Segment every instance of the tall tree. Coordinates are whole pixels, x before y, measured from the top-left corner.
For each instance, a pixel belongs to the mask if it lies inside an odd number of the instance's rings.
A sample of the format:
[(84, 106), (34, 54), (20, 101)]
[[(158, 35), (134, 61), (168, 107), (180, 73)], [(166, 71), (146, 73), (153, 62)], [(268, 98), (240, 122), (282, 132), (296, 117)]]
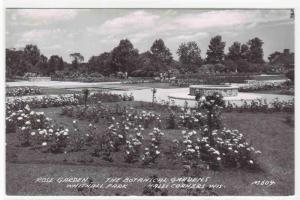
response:
[(240, 59), (241, 57), (241, 44), (239, 42), (235, 42), (229, 47), (228, 51), (229, 49), (227, 56), (227, 58), (235, 61), (236, 60)]
[(80, 63), (84, 61), (84, 57), (79, 53), (72, 53), (68, 56), (70, 56), (72, 60), (72, 65), (75, 70), (77, 70), (79, 65), (80, 65)]
[(21, 65), (22, 60), (24, 60), (23, 57), (23, 51), (17, 51), (14, 49), (6, 49), (6, 77), (12, 77), (16, 75), (23, 75), (24, 72), (27, 71), (27, 70), (24, 65)]
[(88, 64), (88, 68), (89, 72), (98, 72), (104, 75), (109, 75), (111, 72), (111, 53), (105, 52), (97, 56), (93, 56), (89, 59)]
[(207, 63), (211, 63), (213, 64), (220, 63), (222, 62), (224, 58), (224, 54), (225, 42), (222, 41), (222, 37), (219, 35), (218, 35), (214, 37), (210, 40), (210, 43), (208, 47), (207, 53), (207, 57), (206, 59)]
[(276, 51), (274, 52), (273, 53), (269, 55), (268, 59), (270, 63), (272, 63), (274, 58), (279, 55), (281, 55), (281, 52)]
[(40, 57), (40, 58), (37, 64), (36, 63), (35, 72), (36, 73), (44, 75), (49, 75), (47, 74), (48, 66), (48, 58), (42, 54)]
[(147, 51), (140, 54), (139, 53), (138, 64), (139, 68), (136, 70), (135, 70), (133, 75), (136, 76), (145, 76), (143, 77), (157, 75), (161, 72), (165, 72), (170, 68), (170, 64), (168, 65), (167, 65), (164, 63), (150, 52), (151, 51)]
[(249, 60), (249, 57), (250, 53), (249, 46), (246, 44), (242, 44), (241, 47), (241, 58), (245, 60)]
[(57, 55), (52, 55), (49, 59), (48, 64), (49, 66), (48, 73), (52, 73), (56, 71), (62, 71), (64, 68), (64, 63), (62, 57), (61, 57)]
[(186, 72), (196, 72), (197, 70), (200, 66), (202, 61), (201, 56), (201, 51), (196, 42), (192, 41), (187, 43), (182, 43), (179, 47), (177, 51), (178, 57), (179, 55), (179, 60), (183, 68), (182, 70)]
[(263, 56), (263, 47), (262, 49), (263, 42), (262, 40), (256, 37), (248, 41), (249, 49), (250, 50), (249, 55), (249, 62), (256, 63), (264, 63)]
[(113, 49), (111, 53), (112, 55), (112, 59), (111, 63), (113, 70), (113, 72), (117, 72), (121, 71), (124, 72), (128, 72), (129, 74), (136, 69), (136, 64), (138, 56), (138, 50), (134, 48), (134, 47), (131, 42), (127, 39), (122, 39), (124, 40), (121, 40), (118, 46)]
[(28, 44), (30, 45), (26, 45), (23, 52), (24, 53), (24, 57), (32, 66), (32, 67), (36, 65), (40, 59), (40, 51), (36, 45)]
[(156, 39), (150, 49), (151, 53), (153, 54), (155, 58), (159, 59), (163, 64), (169, 65), (171, 62), (173, 58), (171, 53), (169, 49), (169, 48), (166, 47), (164, 41), (162, 39), (158, 39), (157, 41)]

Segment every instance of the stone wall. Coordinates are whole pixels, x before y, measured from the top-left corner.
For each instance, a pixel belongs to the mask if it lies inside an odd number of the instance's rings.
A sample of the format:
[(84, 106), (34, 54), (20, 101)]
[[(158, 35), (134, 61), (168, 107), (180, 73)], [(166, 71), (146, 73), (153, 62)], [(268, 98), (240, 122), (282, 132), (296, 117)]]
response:
[(190, 95), (195, 96), (198, 92), (203, 95), (206, 96), (211, 95), (216, 92), (222, 94), (223, 97), (228, 97), (237, 96), (238, 94), (238, 88), (236, 87), (223, 87), (217, 88), (219, 87), (211, 87), (213, 88), (206, 87), (204, 88), (200, 86), (201, 87), (190, 87)]

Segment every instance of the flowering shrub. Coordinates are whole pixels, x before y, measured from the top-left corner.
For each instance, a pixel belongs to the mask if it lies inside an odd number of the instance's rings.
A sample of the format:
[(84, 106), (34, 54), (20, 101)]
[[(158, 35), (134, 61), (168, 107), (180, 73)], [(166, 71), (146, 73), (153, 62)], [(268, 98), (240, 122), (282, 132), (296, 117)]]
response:
[(114, 149), (114, 147), (110, 139), (110, 136), (107, 134), (103, 134), (105, 135), (95, 135), (93, 143), (93, 150), (92, 155), (98, 157), (102, 157), (102, 159), (107, 161), (112, 162), (113, 160), (112, 156), (112, 152)]
[(242, 86), (237, 89), (241, 92), (250, 92), (266, 90), (282, 89), (286, 89), (290, 88), (290, 84), (287, 82), (279, 82), (261, 81), (251, 81), (250, 83)]
[(276, 99), (275, 99), (270, 103), (271, 105), (271, 110), (273, 110), (283, 112), (294, 112), (295, 107), (294, 102), (294, 100), (284, 101), (279, 101), (277, 97)]
[[(133, 101), (134, 99), (133, 95), (132, 94), (128, 95), (126, 93), (122, 95), (114, 94), (111, 93), (106, 91), (99, 91), (95, 92), (91, 92), (88, 97), (88, 102), (93, 103), (98, 103), (99, 101), (104, 102), (112, 102), (129, 101)], [(80, 103), (78, 104), (84, 104), (85, 102), (85, 98), (84, 94), (75, 94), (75, 96), (79, 101)]]
[(244, 135), (237, 130), (233, 130), (225, 129), (225, 128), (221, 131), (217, 132), (216, 136), (215, 137), (216, 143), (216, 147), (220, 152), (222, 159), (222, 164), (226, 166), (233, 167), (240, 167), (255, 168), (257, 164), (254, 160), (256, 154), (261, 154), (261, 151), (257, 150), (249, 143), (248, 143), (244, 137)]
[(159, 149), (159, 146), (161, 143), (162, 136), (164, 136), (164, 133), (159, 130), (158, 128), (154, 128), (153, 131), (148, 135), (151, 137), (151, 141), (149, 146), (144, 149), (144, 153), (142, 156), (142, 160), (144, 165), (154, 164), (161, 153)]
[(13, 98), (7, 99), (6, 105), (6, 109), (9, 110), (19, 110), (23, 109), (27, 104), (31, 108), (40, 108), (55, 107), (67, 105), (75, 105), (79, 104), (79, 101), (72, 95), (48, 95), (50, 96), (35, 97), (17, 98)]
[(135, 134), (131, 134), (128, 136), (128, 140), (126, 140), (125, 155), (124, 154), (125, 161), (129, 163), (133, 163), (138, 161), (140, 156), (141, 147), (143, 139), (142, 132), (145, 129), (140, 126), (139, 126), (135, 128), (134, 129)]
[(97, 138), (96, 127), (92, 124), (90, 123), (88, 128), (88, 132), (86, 134), (86, 144), (87, 146), (91, 146), (93, 143), (94, 145), (94, 143)]
[(152, 123), (154, 126), (161, 127), (161, 122), (160, 115), (156, 114), (152, 112), (143, 111), (141, 112), (134, 111), (133, 113), (129, 113), (127, 114), (128, 120), (134, 122), (136, 124), (140, 124), (145, 128), (149, 128)]
[(159, 115), (152, 112), (142, 111), (137, 111), (131, 108), (125, 107), (127, 106), (121, 107), (117, 104), (114, 105), (115, 107), (100, 105), (102, 104), (94, 105), (83, 106), (77, 105), (79, 106), (63, 106), (61, 114), (64, 115), (81, 119), (86, 119), (90, 121), (98, 122), (100, 118), (104, 118), (110, 121), (114, 116), (114, 120), (116, 117), (121, 120), (126, 120), (139, 125), (139, 124), (146, 128), (153, 126), (161, 127), (162, 122)]
[[(175, 112), (178, 113), (178, 112), (182, 112), (182, 108), (176, 105), (175, 102), (175, 101), (170, 100), (164, 101), (166, 100), (161, 100), (161, 101), (153, 103), (151, 102), (139, 102), (139, 105), (136, 105), (137, 108), (140, 108), (145, 110), (158, 111), (162, 112), (164, 111), (168, 111), (168, 113), (170, 109)], [(174, 105), (173, 103), (174, 101)]]
[(46, 150), (46, 152), (59, 153), (67, 152), (64, 150), (67, 148), (69, 137), (69, 129), (62, 127), (64, 126), (59, 126), (55, 128), (54, 127), (47, 130), (41, 130), (39, 133), (43, 135), (44, 135), (44, 141), (42, 144)]
[(121, 122), (116, 122), (111, 124), (108, 128), (108, 132), (106, 133), (109, 139), (109, 143), (110, 143), (112, 148), (116, 151), (118, 151), (120, 150), (120, 146), (126, 144), (126, 140), (131, 124), (127, 121), (119, 121)]
[(200, 129), (198, 132), (193, 130), (191, 131), (182, 131), (183, 139), (181, 149), (178, 154), (182, 159), (183, 163), (187, 165), (191, 168), (203, 167), (205, 163), (208, 167), (206, 168), (219, 169), (222, 167), (234, 167), (251, 168), (253, 169), (257, 167), (257, 163), (255, 163), (254, 159), (256, 154), (260, 154), (261, 152), (254, 149), (245, 139), (243, 135), (236, 130), (230, 130), (225, 128), (222, 130), (214, 130), (212, 134), (214, 141), (214, 146), (210, 145), (207, 129)]
[(42, 129), (46, 127), (47, 126), (50, 119), (45, 116), (43, 112), (36, 112), (31, 110), (28, 104), (27, 104), (23, 110), (13, 111), (8, 110), (7, 112), (6, 123), (6, 131), (9, 132), (14, 132), (19, 127), (27, 130), (28, 129)]
[(51, 76), (51, 80), (54, 81), (67, 81), (86, 82), (107, 82), (116, 81), (120, 81), (120, 79), (115, 77), (107, 77), (97, 72), (90, 73), (78, 72), (71, 72), (57, 71), (56, 73)]
[[(67, 146), (68, 141), (69, 130), (64, 128), (64, 127), (51, 124), (49, 123), (43, 125), (45, 126), (40, 126), (39, 128), (32, 126), (28, 123), (26, 124), (25, 122), (25, 126), (18, 126), (17, 129), (17, 134), (20, 141), (21, 145), (26, 146), (39, 146), (44, 147), (45, 151), (49, 151), (53, 153), (62, 153)], [(49, 121), (51, 120), (46, 118), (48, 122)]]
[(75, 119), (73, 122), (73, 131), (71, 135), (70, 133), (70, 141), (69, 146), (71, 151), (76, 151), (74, 152), (81, 150), (84, 145), (85, 145), (85, 135), (81, 132), (77, 122)]
[(179, 126), (184, 127), (190, 129), (197, 129), (205, 125), (206, 125), (207, 121), (207, 117), (204, 113), (188, 110), (189, 111), (180, 114), (179, 116), (179, 120), (178, 122)]
[(203, 110), (206, 112), (207, 120), (206, 126), (210, 145), (213, 145), (214, 139), (213, 141), (212, 130), (215, 129), (219, 129), (221, 126), (221, 110), (224, 106), (225, 104), (223, 98), (224, 97), (220, 94), (215, 92), (211, 95), (201, 97), (199, 93), (197, 95), (196, 93), (196, 98), (198, 106), (198, 111)]
[(108, 119), (110, 116), (114, 114), (112, 110), (107, 107), (103, 106), (88, 105), (86, 106), (76, 105), (78, 106), (66, 106), (62, 107), (62, 109), (61, 114), (70, 117), (80, 119), (87, 119), (87, 120), (95, 122), (95, 123), (99, 121), (100, 118), (104, 118)]
[[(182, 151), (178, 154), (178, 156), (182, 156), (184, 165), (185, 164), (187, 164), (191, 167), (195, 167), (198, 166), (199, 162), (203, 162), (201, 160), (200, 147), (198, 146), (200, 141), (200, 139), (196, 138), (197, 133), (196, 131), (192, 131), (188, 132), (184, 130), (182, 132), (184, 140), (182, 142), (183, 147)], [(173, 142), (177, 143), (177, 139)]]
[[(176, 140), (175, 141), (176, 146), (179, 151), (178, 156), (182, 158), (184, 165), (188, 168), (199, 169), (208, 169), (206, 168), (219, 169), (222, 167), (242, 167), (255, 168), (256, 164), (253, 159), (253, 155), (254, 147), (245, 141), (244, 135), (235, 130), (230, 130), (226, 129), (220, 130), (221, 119), (220, 118), (221, 109), (224, 105), (224, 102), (220, 94), (216, 93), (210, 96), (202, 97), (200, 95), (196, 95), (196, 99), (198, 102), (198, 107), (194, 113), (183, 113), (184, 118), (181, 116), (183, 127), (184, 125), (188, 128), (196, 127), (198, 131), (193, 130), (187, 131), (186, 130), (182, 131), (183, 136), (183, 140), (181, 143)], [(196, 125), (194, 125), (192, 119), (196, 119)], [(206, 111), (206, 114), (203, 115), (200, 111)], [(259, 151), (255, 151), (255, 153), (260, 153)], [(198, 119), (194, 116), (198, 116)], [(198, 122), (200, 124), (196, 126)]]
[(167, 123), (166, 128), (169, 129), (175, 129), (177, 126), (176, 121), (176, 117), (175, 113), (171, 110), (170, 112), (169, 110), (169, 115), (166, 121), (166, 125)]
[(44, 147), (45, 151), (49, 151), (55, 153), (63, 152), (67, 146), (68, 140), (69, 130), (64, 128), (65, 127), (54, 125), (56, 124), (51, 123), (51, 119), (46, 117), (43, 112), (38, 112), (32, 111), (27, 104), (23, 110), (13, 111), (7, 111), (8, 116), (6, 119), (6, 128), (7, 132), (11, 132), (16, 131), (19, 140), (22, 146), (40, 146)]
[(39, 95), (43, 93), (41, 92), (40, 88), (36, 87), (18, 87), (16, 88), (6, 88), (6, 96), (14, 96), (14, 97), (18, 96), (35, 95)]
[(294, 112), (294, 106), (295, 108), (294, 101), (295, 100), (281, 101), (277, 98), (270, 102), (269, 103), (265, 100), (260, 100), (262, 99), (254, 100), (250, 101), (252, 102), (247, 101), (243, 101), (243, 103), (241, 106), (237, 106), (237, 105), (233, 103), (227, 102), (225, 107), (225, 111), (229, 112), (233, 111), (244, 112), (290, 112), (290, 113)]
[(247, 80), (251, 77), (249, 75), (237, 74), (236, 75), (232, 74), (212, 74), (196, 73), (192, 73), (190, 74), (178, 74), (176, 78), (177, 79), (170, 80), (170, 85), (174, 86), (183, 87), (187, 87), (191, 85), (208, 84), (214, 85), (228, 83), (244, 83), (246, 79)]

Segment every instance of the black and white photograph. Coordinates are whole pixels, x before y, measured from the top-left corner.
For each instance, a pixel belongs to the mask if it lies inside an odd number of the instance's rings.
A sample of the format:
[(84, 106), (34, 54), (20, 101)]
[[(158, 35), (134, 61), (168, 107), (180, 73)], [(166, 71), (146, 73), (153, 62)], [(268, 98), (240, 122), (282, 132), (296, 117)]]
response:
[(5, 121), (5, 191), (7, 196), (291, 196), (295, 195), (295, 22), (296, 9), (292, 8), (95, 8), (50, 8), (5, 8), (5, 74)]

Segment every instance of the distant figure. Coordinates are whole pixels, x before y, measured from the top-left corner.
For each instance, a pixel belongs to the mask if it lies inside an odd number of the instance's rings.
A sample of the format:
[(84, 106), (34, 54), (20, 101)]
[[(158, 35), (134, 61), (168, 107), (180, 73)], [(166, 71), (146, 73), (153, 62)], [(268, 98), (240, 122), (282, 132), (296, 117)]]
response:
[(128, 79), (128, 74), (126, 70), (125, 75), (125, 79)]

